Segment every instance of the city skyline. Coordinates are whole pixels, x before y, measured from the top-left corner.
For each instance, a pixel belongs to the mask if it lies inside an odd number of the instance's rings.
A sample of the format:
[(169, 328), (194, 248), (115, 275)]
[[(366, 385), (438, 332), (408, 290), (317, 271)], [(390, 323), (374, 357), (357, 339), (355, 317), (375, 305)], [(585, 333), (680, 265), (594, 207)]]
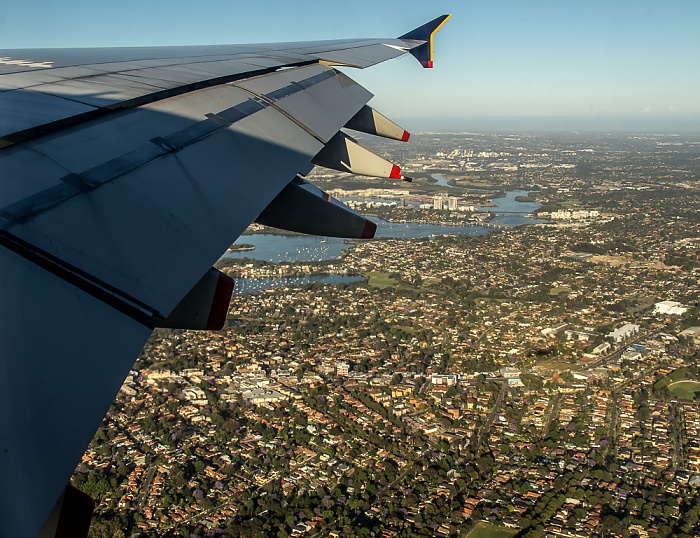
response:
[(281, 2), (269, 2), (263, 17), (258, 6), (214, 1), (191, 5), (181, 1), (143, 5), (131, 2), (117, 12), (106, 4), (88, 4), (81, 0), (48, 7), (33, 0), (8, 6), (5, 21), (31, 20), (31, 24), (6, 24), (0, 39), (0, 48), (176, 45), (291, 41), (365, 37), (389, 37), (398, 35), (443, 13), (455, 14), (435, 40), (435, 69), (426, 76), (412, 58), (403, 58), (366, 71), (347, 68), (346, 72), (377, 95), (372, 105), (414, 130), (468, 131), (477, 128), (572, 130), (696, 130), (700, 122), (700, 105), (694, 90), (700, 86), (700, 73), (690, 67), (687, 60), (700, 53), (700, 38), (694, 30), (700, 20), (700, 5), (678, 0), (663, 4), (648, 1), (608, 4), (598, 1), (582, 5), (561, 6), (549, 0), (540, 0), (526, 4), (504, 1), (487, 4), (440, 1), (426, 4), (413, 1), (376, 4), (363, 1), (341, 6), (307, 2), (303, 9)]

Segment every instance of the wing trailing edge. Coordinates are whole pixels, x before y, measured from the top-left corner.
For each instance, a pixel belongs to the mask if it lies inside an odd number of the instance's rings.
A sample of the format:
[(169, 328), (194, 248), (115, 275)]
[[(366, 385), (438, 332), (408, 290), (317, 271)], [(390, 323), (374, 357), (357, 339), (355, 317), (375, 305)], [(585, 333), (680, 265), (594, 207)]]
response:
[(39, 538), (87, 538), (95, 505), (94, 500), (87, 494), (68, 484), (63, 494), (56, 505), (53, 512), (45, 524), (39, 535)]

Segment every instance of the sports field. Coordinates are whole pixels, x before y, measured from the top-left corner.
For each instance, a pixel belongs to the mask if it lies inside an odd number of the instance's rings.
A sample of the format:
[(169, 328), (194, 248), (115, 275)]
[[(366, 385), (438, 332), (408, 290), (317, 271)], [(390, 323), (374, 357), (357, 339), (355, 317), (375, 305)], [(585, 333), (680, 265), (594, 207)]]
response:
[(369, 279), (369, 284), (380, 288), (395, 287), (396, 283), (394, 279), (390, 277), (388, 273), (384, 272), (375, 271), (371, 271), (366, 274)]
[(468, 534), (468, 538), (510, 538), (517, 534), (517, 529), (508, 529), (481, 522)]
[(694, 381), (677, 381), (679, 382), (672, 383), (668, 386), (668, 390), (675, 394), (679, 399), (693, 400), (695, 392), (700, 392), (700, 382)]

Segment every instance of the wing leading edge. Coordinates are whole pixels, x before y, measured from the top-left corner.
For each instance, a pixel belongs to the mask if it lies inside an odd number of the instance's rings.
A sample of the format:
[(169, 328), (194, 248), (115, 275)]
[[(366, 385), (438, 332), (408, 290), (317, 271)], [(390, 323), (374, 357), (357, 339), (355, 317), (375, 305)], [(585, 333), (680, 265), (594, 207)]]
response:
[(401, 178), (399, 167), (376, 156), (339, 131), (344, 127), (406, 141), (409, 133), (366, 106), (372, 94), (328, 64), (367, 67), (429, 44), (433, 31), (419, 30), (394, 40), (361, 40), (244, 46), (66, 51), (0, 51), (0, 183), (0, 311), (5, 322), (0, 334), (4, 354), (0, 363), (0, 474), (6, 487), (0, 489), (0, 536), (59, 536), (67, 504), (76, 497), (65, 485), (153, 327), (209, 328), (221, 325), (232, 290), (231, 280), (210, 267), (254, 219), (301, 232), (352, 237), (373, 237), (375, 225), (303, 180), (315, 163), (355, 173)]

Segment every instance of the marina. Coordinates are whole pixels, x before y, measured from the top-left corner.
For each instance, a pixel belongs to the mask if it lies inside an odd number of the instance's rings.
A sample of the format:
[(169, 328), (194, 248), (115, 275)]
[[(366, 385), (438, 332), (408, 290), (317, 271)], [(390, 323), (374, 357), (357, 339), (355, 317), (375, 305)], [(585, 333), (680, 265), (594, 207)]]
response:
[[(224, 257), (238, 259), (248, 258), (275, 263), (290, 262), (305, 262), (337, 259), (342, 256), (343, 251), (353, 247), (353, 243), (340, 238), (300, 235), (260, 234), (242, 236), (239, 241), (255, 245), (254, 251), (241, 251), (227, 252)], [(416, 223), (394, 223), (376, 219), (372, 219), (378, 226), (375, 239), (412, 239), (425, 238), (443, 235), (483, 235), (492, 230), (484, 226), (452, 226)]]

